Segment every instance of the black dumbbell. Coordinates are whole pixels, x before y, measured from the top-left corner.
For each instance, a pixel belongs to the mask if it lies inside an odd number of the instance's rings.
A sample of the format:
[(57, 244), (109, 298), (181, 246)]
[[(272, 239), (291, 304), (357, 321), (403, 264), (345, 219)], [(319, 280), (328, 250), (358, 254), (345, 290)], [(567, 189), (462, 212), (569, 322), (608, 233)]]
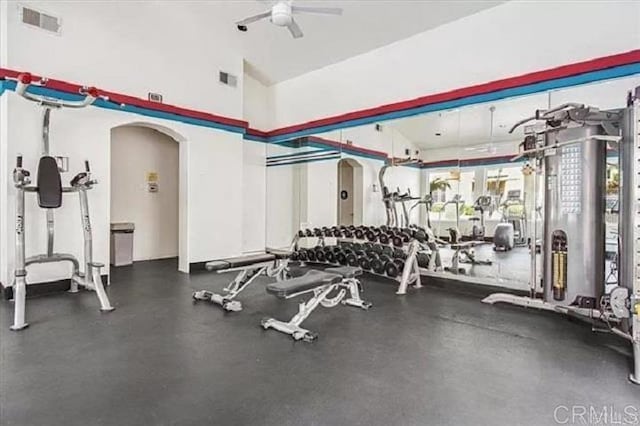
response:
[(335, 226), (331, 228), (332, 232), (332, 236), (338, 238), (342, 238), (344, 234), (343, 230)]
[(407, 255), (406, 254), (402, 249), (397, 248), (393, 250), (393, 257), (396, 258), (402, 259), (406, 259)]
[(388, 234), (384, 232), (380, 232), (378, 236), (378, 239), (381, 244), (389, 244), (390, 239), (389, 234)]
[(345, 259), (346, 265), (352, 266), (356, 266), (358, 265), (356, 252), (352, 249), (349, 248), (344, 250)]
[(334, 246), (325, 246), (321, 248), (323, 249), (325, 258), (328, 263), (335, 263), (335, 254), (333, 250)]
[(380, 254), (382, 254), (383, 250), (383, 246), (382, 246), (378, 244), (372, 244), (372, 245), (370, 250), (375, 253)]
[(404, 263), (405, 262), (400, 259), (395, 258), (385, 264), (385, 271), (386, 275), (392, 278), (396, 278), (403, 271), (404, 267)]
[(301, 237), (301, 238), (306, 236), (305, 231), (301, 230), (298, 231), (298, 236)]
[(380, 261), (379, 256), (373, 252), (374, 256), (370, 256), (369, 259), (370, 268), (373, 272), (378, 273), (384, 273), (384, 263)]
[(385, 269), (386, 263), (390, 260), (389, 256), (383, 254), (376, 257), (372, 258), (371, 262), (370, 260), (372, 270), (376, 273), (380, 274), (384, 274), (385, 273)]
[(360, 267), (364, 270), (368, 270), (367, 271), (371, 269), (370, 258), (365, 254), (366, 255), (359, 256), (358, 259), (358, 263)]
[(319, 262), (325, 262), (326, 260), (326, 256), (325, 251), (324, 251), (322, 246), (318, 246), (315, 249), (314, 248), (316, 260)]
[(297, 251), (293, 251), (290, 256), (290, 260), (295, 261), (297, 261), (299, 258), (299, 253)]
[(306, 251), (307, 257), (309, 261), (314, 262), (316, 261), (316, 251), (312, 249), (307, 249)]
[(382, 254), (386, 255), (391, 258), (394, 257), (394, 249), (389, 246), (382, 246)]
[(335, 252), (335, 257), (337, 262), (342, 265), (347, 265), (346, 253), (342, 250), (338, 250), (340, 251)]
[(302, 248), (298, 250), (298, 259), (303, 262), (308, 260), (308, 257), (307, 250), (303, 248)]
[(313, 236), (318, 237), (322, 237), (323, 235), (323, 233), (321, 229), (319, 228), (314, 228), (313, 231)]
[(309, 229), (306, 229), (305, 232), (305, 236), (308, 237), (312, 237), (314, 235), (313, 230)]
[(381, 233), (379, 229), (372, 227), (365, 232), (365, 235), (368, 241), (373, 242), (377, 241), (379, 236)]
[(427, 241), (427, 234), (424, 230), (418, 229), (414, 231), (413, 238), (418, 241), (420, 242), (424, 242)]
[(404, 239), (403, 234), (399, 233), (395, 233), (391, 239), (392, 242), (395, 247), (402, 247), (404, 244)]
[(365, 233), (366, 229), (363, 227), (357, 227), (353, 232), (356, 239), (364, 239), (365, 237)]
[(416, 255), (417, 262), (419, 267), (424, 268), (428, 268), (429, 266), (430, 260), (430, 256), (428, 253), (422, 252)]

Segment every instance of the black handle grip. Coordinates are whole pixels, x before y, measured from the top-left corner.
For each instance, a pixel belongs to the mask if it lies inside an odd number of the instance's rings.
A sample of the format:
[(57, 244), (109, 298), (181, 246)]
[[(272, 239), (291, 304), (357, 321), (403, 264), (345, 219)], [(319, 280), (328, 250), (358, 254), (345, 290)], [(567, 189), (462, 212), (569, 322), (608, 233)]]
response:
[(90, 168), (89, 161), (87, 160), (85, 160), (85, 170), (86, 172), (90, 172)]
[(16, 168), (22, 168), (23, 163), (23, 159), (22, 155), (18, 155), (16, 159)]

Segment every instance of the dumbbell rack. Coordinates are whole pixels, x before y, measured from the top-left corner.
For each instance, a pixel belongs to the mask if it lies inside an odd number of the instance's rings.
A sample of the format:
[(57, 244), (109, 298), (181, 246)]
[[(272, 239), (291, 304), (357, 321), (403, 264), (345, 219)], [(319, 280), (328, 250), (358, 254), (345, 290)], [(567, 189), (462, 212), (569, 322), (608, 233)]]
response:
[[(416, 257), (420, 247), (419, 243), (409, 237), (407, 242), (403, 242), (401, 248), (397, 245), (393, 248), (387, 244), (380, 244), (364, 239), (339, 237), (333, 231), (338, 227), (333, 227), (333, 229), (323, 228), (323, 230), (317, 229), (313, 233), (309, 230), (306, 232), (300, 231), (298, 235), (299, 239), (314, 238), (318, 240), (315, 248), (304, 248), (305, 258), (311, 252), (315, 258), (318, 248), (322, 247), (322, 253), (326, 253), (326, 247), (338, 248), (344, 246), (346, 250), (352, 250), (351, 244), (370, 244), (369, 253), (375, 245), (381, 249), (379, 256), (387, 256), (387, 259), (377, 259), (384, 262), (384, 266), (380, 265), (376, 269), (364, 267), (362, 268), (370, 274), (399, 282), (397, 294), (406, 294), (408, 286), (412, 285), (417, 288), (421, 287), (420, 276), (420, 270)], [(348, 261), (346, 259), (334, 262), (320, 261), (316, 259), (297, 259), (293, 259), (305, 263), (332, 265), (340, 265), (361, 266), (361, 259)], [(326, 245), (326, 238), (336, 239), (336, 245)], [(403, 256), (397, 256), (398, 250), (402, 250)], [(385, 251), (384, 247), (390, 248)]]

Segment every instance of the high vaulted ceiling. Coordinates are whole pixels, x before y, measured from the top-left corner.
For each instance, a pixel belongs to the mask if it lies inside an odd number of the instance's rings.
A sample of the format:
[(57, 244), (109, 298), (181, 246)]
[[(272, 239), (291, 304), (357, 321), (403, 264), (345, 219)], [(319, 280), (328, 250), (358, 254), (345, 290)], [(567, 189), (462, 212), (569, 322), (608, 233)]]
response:
[[(184, 2), (194, 8), (200, 18), (209, 20), (210, 24), (225, 42), (238, 42), (254, 76), (266, 84), (280, 82), (366, 52), (492, 7), (504, 2), (489, 0), (463, 1), (389, 0), (318, 1), (294, 0), (294, 4), (308, 6), (340, 7), (344, 9), (342, 16), (300, 14), (295, 17), (305, 36), (294, 40), (285, 28), (278, 27), (265, 20), (250, 24), (246, 33), (237, 31), (234, 22), (269, 9), (273, 1), (240, 0), (197, 3)], [(215, 49), (215, 39), (209, 44)]]

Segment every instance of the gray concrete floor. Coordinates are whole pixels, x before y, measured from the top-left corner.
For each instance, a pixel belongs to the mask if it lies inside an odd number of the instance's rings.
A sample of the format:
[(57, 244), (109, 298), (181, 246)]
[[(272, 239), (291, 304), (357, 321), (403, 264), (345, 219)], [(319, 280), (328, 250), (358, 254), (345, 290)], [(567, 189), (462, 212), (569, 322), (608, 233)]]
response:
[(338, 425), (554, 425), (554, 410), (559, 406), (613, 406), (617, 411), (634, 405), (640, 414), (640, 389), (627, 382), (630, 349), (620, 338), (591, 332), (590, 326), (558, 316), (509, 307), (484, 305), (476, 298), (425, 286), (403, 297), (394, 295), (395, 286), (386, 280), (365, 278), (365, 298), (375, 304), (369, 312), (341, 306), (331, 309), (319, 308), (304, 325), (321, 335), (315, 343), (295, 343), (286, 335), (259, 327), (260, 318), (268, 315), (287, 320), (296, 310), (296, 301), (281, 301), (265, 293), (262, 284), (249, 289), (243, 297), (245, 311), (231, 314), (204, 303), (192, 304), (192, 289), (220, 289), (231, 277), (206, 273), (187, 275), (177, 273), (175, 260), (142, 263), (113, 270), (109, 294), (117, 310), (110, 314), (99, 314), (94, 294), (59, 294), (30, 299), (27, 308), (31, 327), (20, 333), (8, 331), (13, 307), (9, 302), (0, 303), (0, 425)]

